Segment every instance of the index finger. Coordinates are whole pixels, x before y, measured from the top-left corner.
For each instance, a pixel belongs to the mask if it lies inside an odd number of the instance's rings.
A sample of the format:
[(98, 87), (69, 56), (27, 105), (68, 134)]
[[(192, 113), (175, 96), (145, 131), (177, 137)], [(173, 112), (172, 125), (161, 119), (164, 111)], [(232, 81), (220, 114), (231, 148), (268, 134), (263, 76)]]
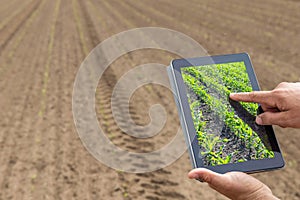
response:
[(273, 101), (271, 91), (253, 91), (251, 92), (233, 93), (230, 94), (230, 97), (232, 100), (246, 102), (253, 102), (263, 104), (272, 104)]

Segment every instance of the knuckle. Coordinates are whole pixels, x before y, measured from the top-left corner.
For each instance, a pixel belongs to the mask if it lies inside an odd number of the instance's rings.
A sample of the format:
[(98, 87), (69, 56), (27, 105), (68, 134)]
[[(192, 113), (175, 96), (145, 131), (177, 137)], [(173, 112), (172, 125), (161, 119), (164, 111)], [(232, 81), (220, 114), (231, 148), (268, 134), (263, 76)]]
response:
[(210, 184), (211, 182), (212, 184), (212, 179), (210, 175), (204, 175), (201, 177), (203, 181)]
[(288, 82), (283, 82), (279, 83), (278, 87), (284, 87), (288, 85)]
[(278, 84), (278, 86), (274, 89), (281, 89), (290, 87), (290, 83), (288, 82), (282, 82)]
[(285, 96), (285, 90), (283, 89), (276, 89), (272, 91), (272, 95), (274, 96), (275, 100), (278, 100), (276, 101), (280, 102), (285, 99), (286, 94)]
[(281, 89), (274, 89), (273, 91), (272, 89), (272, 94), (275, 96), (281, 96), (283, 92)]
[(270, 123), (269, 120), (268, 116), (265, 114), (261, 114), (260, 116), (262, 123), (262, 124), (266, 125)]

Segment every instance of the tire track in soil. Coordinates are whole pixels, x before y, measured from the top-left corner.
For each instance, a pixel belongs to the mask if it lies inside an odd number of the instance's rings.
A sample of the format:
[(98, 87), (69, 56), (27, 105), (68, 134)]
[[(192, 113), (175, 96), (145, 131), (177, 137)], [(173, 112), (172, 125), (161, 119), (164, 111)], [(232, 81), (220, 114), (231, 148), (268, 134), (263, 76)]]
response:
[[(116, 179), (115, 172), (105, 166), (103, 170), (102, 168), (103, 166), (99, 165), (102, 167), (100, 168), (96, 166), (100, 163), (96, 162), (96, 164), (90, 162), (95, 162), (94, 158), (93, 158), (89, 155), (85, 149), (83, 149), (84, 156), (80, 156), (89, 159), (89, 163), (84, 162), (84, 165), (82, 166), (83, 170), (87, 172), (89, 174), (83, 175), (81, 176), (85, 177), (89, 177), (88, 178), (87, 182), (89, 179), (91, 182), (95, 182), (102, 179), (98, 178), (96, 172), (103, 171), (104, 169), (104, 173), (108, 171), (111, 174), (109, 179), (111, 179), (111, 175), (113, 180), (115, 180)], [(87, 30), (87, 35), (89, 35), (89, 39), (92, 38), (95, 40), (89, 42), (89, 44), (92, 43), (93, 45), (97, 44), (98, 40), (97, 36), (95, 34), (93, 25), (90, 22), (86, 15), (87, 14), (84, 10), (85, 8), (81, 7), (82, 15), (84, 20), (82, 21), (88, 22), (86, 23), (81, 23), (81, 22), (77, 20), (77, 22), (82, 24), (77, 24), (77, 28), (80, 35), (81, 33), (80, 39), (81, 43), (81, 47), (83, 54), (88, 54), (84, 50), (83, 44), (84, 45), (86, 46), (84, 39), (83, 30), (79, 30), (80, 28), (86, 30)], [(87, 187), (91, 184), (84, 184), (85, 188), (81, 193), (77, 192), (77, 197), (79, 194), (79, 197), (85, 193), (89, 196), (93, 197), (98, 196), (97, 191), (101, 193), (110, 191), (112, 189), (108, 187), (106, 182), (108, 180), (103, 180), (104, 183), (98, 185), (100, 186), (96, 187), (90, 187), (92, 188)], [(92, 26), (89, 26), (83, 28), (84, 24), (85, 26), (88, 24)], [(88, 192), (85, 191), (91, 191), (91, 194)], [(81, 6), (85, 6), (82, 3)], [(82, 144), (79, 145), (82, 147)], [(74, 3), (76, 3), (75, 0)]]
[[(172, 117), (174, 114), (174, 105), (170, 104), (166, 98), (165, 90), (160, 91), (160, 88), (152, 87), (144, 87), (140, 89), (144, 94), (143, 96), (138, 99), (135, 103), (142, 104), (142, 107), (145, 107), (145, 103), (147, 105), (151, 105), (155, 102), (162, 102), (161, 103), (165, 109), (166, 107)], [(150, 62), (145, 62), (145, 59), (143, 59), (143, 55), (145, 58), (145, 54), (141, 54), (141, 53), (135, 55), (135, 54), (129, 53), (120, 58), (121, 62), (120, 66), (121, 66), (125, 66), (130, 69), (133, 66), (137, 66), (138, 64), (137, 63), (148, 63)], [(114, 17), (113, 20), (116, 21), (122, 21), (122, 16), (118, 13), (122, 13), (120, 12), (116, 12), (114, 11), (116, 6), (114, 6), (112, 1), (109, 2), (112, 3), (112, 6), (109, 5), (111, 4), (105, 3), (107, 10), (111, 10), (111, 14), (112, 12)], [(126, 26), (122, 25), (121, 23), (120, 27), (129, 28), (136, 28), (135, 24), (130, 21), (127, 18), (125, 21)], [(117, 73), (122, 75), (123, 73), (127, 72), (126, 68), (124, 67), (123, 67), (123, 71), (120, 67), (116, 69), (119, 71)], [(148, 94), (149, 99), (150, 102), (147, 102), (147, 98), (144, 96)], [(145, 34), (141, 33), (141, 36), (146, 37), (147, 37)], [(155, 41), (151, 41), (155, 44), (153, 45), (158, 45)], [(168, 63), (171, 58), (169, 54), (169, 58), (167, 62)], [(173, 99), (173, 97), (171, 93), (171, 98), (168, 99), (174, 100)], [(121, 48), (126, 48), (125, 46), (121, 45)], [(113, 64), (117, 65), (117, 62)], [(177, 116), (177, 114), (175, 111), (175, 115)], [(152, 99), (154, 102), (151, 102)], [(164, 95), (162, 94), (164, 91)], [(167, 76), (164, 77), (167, 78)], [(160, 143), (162, 142), (161, 140)], [(152, 149), (153, 151), (153, 146)]]
[[(176, 110), (174, 113), (174, 106), (172, 103), (171, 105), (169, 100), (173, 101), (173, 96), (171, 93), (169, 96), (165, 94), (165, 89), (158, 88), (154, 87), (147, 88), (147, 86), (142, 88), (142, 89), (146, 89), (146, 91), (144, 91), (144, 95), (148, 94), (150, 95), (146, 97), (144, 96), (138, 101), (141, 102), (145, 103), (148, 98), (154, 100), (155, 103), (156, 102), (161, 102), (161, 104), (168, 112), (169, 115), (174, 117), (170, 120), (176, 120), (177, 118), (177, 114)], [(174, 59), (168, 54), (164, 54), (154, 58), (153, 56), (153, 52), (151, 52), (152, 54), (151, 59), (144, 59), (150, 54), (147, 54), (147, 52), (136, 51), (138, 52), (131, 53), (130, 52), (128, 57), (123, 57), (127, 59), (126, 60), (122, 62), (124, 62), (126, 65), (129, 59), (130, 63), (131, 66), (137, 66), (139, 62), (140, 63), (146, 63), (153, 62), (153, 60), (158, 59), (167, 65), (171, 59)], [(118, 2), (110, 1), (113, 5), (107, 9), (111, 10), (115, 10), (115, 8), (119, 7), (117, 12), (114, 12), (116, 18), (113, 19), (116, 21), (122, 21), (122, 16), (118, 13), (131, 13), (135, 10), (121, 10), (120, 12), (120, 7), (126, 6), (128, 8), (127, 4), (126, 4), (122, 2)], [(126, 19), (125, 23), (126, 25), (125, 27), (124, 24), (119, 25), (125, 28), (133, 28), (138, 27), (137, 24), (130, 21), (130, 18)], [(149, 39), (158, 49), (160, 45), (153, 40), (147, 37), (146, 34), (142, 33), (141, 32), (141, 36)], [(153, 102), (149, 101), (147, 105), (151, 105)], [(167, 78), (167, 77), (166, 73), (163, 78)], [(159, 141), (159, 143), (164, 143), (163, 141)]]
[[(143, 178), (148, 177), (150, 177), (150, 179), (148, 182), (153, 185), (153, 183), (156, 184), (156, 188), (155, 185), (153, 188), (157, 189), (153, 191), (152, 194), (146, 194), (144, 195), (148, 197), (146, 198), (159, 198), (156, 196), (162, 196), (162, 197), (170, 195), (170, 193), (166, 192), (167, 193), (162, 193), (158, 192), (160, 188), (160, 186), (164, 184), (167, 185), (168, 185), (168, 183), (163, 181), (157, 182), (153, 181), (156, 179), (153, 179), (154, 175), (153, 173), (147, 173), (149, 174), (145, 176), (141, 175)], [(140, 179), (135, 177), (137, 176), (135, 174), (134, 177), (128, 178), (129, 177), (127, 174), (120, 174), (120, 178), (121, 180), (126, 182), (125, 186), (126, 185), (130, 185), (129, 186), (138, 182), (139, 182)], [(140, 190), (139, 188), (138, 191), (136, 195), (140, 196), (141, 194), (145, 192), (144, 189), (142, 189), (144, 185), (149, 185), (146, 183), (141, 183), (142, 186)], [(176, 192), (173, 191), (173, 192), (178, 198), (182, 198), (184, 196)], [(111, 10), (113, 9), (106, 4), (107, 8), (106, 10)], [(177, 185), (177, 183), (174, 183), (170, 181), (173, 184), (169, 184), (170, 185)], [(130, 21), (125, 24), (130, 25)], [(121, 19), (117, 18), (113, 20), (119, 20)], [(162, 170), (162, 172), (165, 172), (165, 170)], [(125, 194), (128, 195), (127, 191)], [(147, 189), (150, 190), (150, 188)], [(168, 173), (167, 171), (166, 173)], [(127, 178), (125, 178), (126, 176)], [(130, 193), (129, 195), (131, 195)]]
[[(61, 195), (62, 199), (70, 198), (87, 199), (100, 198), (98, 193), (102, 193), (109, 190), (106, 186), (107, 184), (105, 179), (102, 178), (106, 176), (105, 173), (109, 174), (108, 180), (112, 179), (113, 181), (115, 178), (111, 172), (107, 172), (106, 168), (103, 169), (103, 166), (96, 162), (84, 148), (82, 148), (83, 146), (77, 135), (74, 129), (72, 137), (76, 136), (76, 141), (65, 138), (71, 141), (66, 145), (70, 146), (66, 149), (71, 149), (70, 153), (66, 152), (63, 156), (63, 166), (65, 166), (61, 175), (65, 180), (69, 184), (65, 191)], [(84, 52), (84, 45), (86, 48), (89, 43), (85, 43), (83, 32), (82, 21), (78, 21), (78, 19), (75, 19), (76, 23), (75, 26), (75, 30), (77, 30), (79, 38), (74, 38), (75, 41), (80, 41), (80, 46), (74, 49), (76, 57), (75, 59), (78, 64), (81, 62), (81, 58), (86, 54), (88, 54)], [(79, 18), (79, 11), (76, 5), (72, 9), (77, 8), (77, 11), (72, 11), (77, 14), (73, 18)], [(71, 88), (69, 102), (72, 98), (71, 94), (73, 87), (72, 83), (75, 81), (74, 80), (70, 84)], [(74, 118), (73, 117), (70, 111), (70, 119)], [(82, 180), (78, 183), (76, 183), (75, 180)], [(71, 124), (73, 125), (73, 121), (71, 119)], [(74, 1), (73, 4), (78, 3)], [(71, 102), (68, 103), (71, 105)], [(70, 106), (70, 110), (72, 109)]]
[[(118, 187), (117, 190), (119, 190)], [(124, 188), (121, 189), (124, 190)], [(126, 194), (126, 193), (127, 192), (123, 193)]]
[[(108, 104), (109, 105), (111, 97), (111, 92), (114, 85), (117, 81), (117, 79), (114, 70), (110, 68), (109, 68), (105, 71), (105, 75), (101, 78), (103, 78), (104, 84), (103, 83), (100, 91), (104, 91), (106, 92), (102, 94), (99, 100), (103, 98), (103, 100), (107, 100), (106, 104)], [(97, 33), (95, 29), (94, 25), (88, 13), (84, 4), (81, 4), (83, 15), (87, 25), (87, 29), (89, 34), (89, 38), (90, 38), (93, 45), (94, 46), (98, 45), (99, 38), (97, 37)], [(122, 96), (119, 96), (121, 100), (117, 99), (117, 104), (120, 110), (122, 110), (126, 109), (126, 102), (121, 101), (123, 100)], [(123, 143), (123, 137), (127, 137), (127, 141), (131, 141), (129, 136), (125, 133), (121, 133), (118, 138), (121, 143)], [(108, 114), (110, 117), (110, 119), (113, 119), (111, 112), (110, 107), (105, 107), (104, 113)], [(134, 119), (135, 117), (135, 112), (131, 110), (131, 114)], [(115, 123), (113, 126), (109, 126), (112, 128), (118, 129), (118, 128)], [(126, 125), (126, 122), (123, 122), (123, 126), (127, 126), (127, 128), (131, 128)]]
[[(22, 148), (24, 148), (21, 138), (27, 137), (28, 132), (29, 127), (23, 127), (32, 123), (22, 123), (29, 120), (26, 117), (30, 112), (32, 108), (32, 103), (33, 99), (30, 94), (34, 88), (38, 88), (40, 84), (36, 84), (37, 79), (32, 79), (31, 75), (36, 72), (36, 68), (38, 63), (41, 58), (39, 57), (35, 57), (29, 62), (25, 62), (16, 75), (14, 72), (14, 77), (24, 81), (27, 84), (16, 83), (18, 87), (14, 86), (15, 80), (13, 79), (11, 80), (13, 84), (8, 85), (13, 88), (10, 92), (13, 91), (14, 97), (13, 96), (12, 101), (15, 105), (19, 105), (10, 110), (8, 113), (10, 119), (6, 121), (8, 121), (7, 130), (4, 130), (5, 134), (3, 135), (1, 149), (3, 149), (1, 157), (2, 159), (1, 163), (7, 163), (7, 166), (6, 166), (0, 170), (6, 175), (0, 180), (1, 188), (10, 191), (12, 184), (13, 186), (16, 182), (11, 180), (15, 178), (12, 174), (17, 174), (17, 169), (26, 170), (22, 166), (22, 162), (29, 161), (27, 152), (21, 151)], [(5, 199), (12, 198), (15, 193), (9, 193), (7, 194)], [(23, 51), (25, 54), (25, 58), (29, 56), (33, 52), (27, 51)], [(42, 38), (42, 33), (40, 37), (32, 36), (37, 41)], [(36, 48), (35, 55), (36, 55), (42, 51), (38, 48)], [(12, 187), (23, 191), (25, 191), (19, 188), (23, 186), (19, 184), (19, 187)], [(28, 37), (29, 43), (33, 38)], [(22, 130), (24, 129), (28, 131), (24, 133)], [(28, 68), (21, 68), (24, 66), (28, 66)], [(28, 177), (24, 177), (23, 176), (22, 181)], [(5, 192), (0, 194), (5, 196)], [(17, 133), (15, 130), (21, 131)], [(27, 141), (31, 141), (29, 137)], [(40, 48), (44, 48), (41, 45)], [(23, 152), (26, 155), (22, 155)], [(0, 196), (1, 200), (3, 196)], [(26, 85), (25, 88), (22, 86)], [(43, 18), (43, 23), (45, 20)], [(19, 76), (23, 78), (17, 77)], [(23, 174), (26, 176), (27, 174)]]
[[(103, 79), (106, 83), (106, 85), (104, 85), (101, 91), (105, 90), (106, 91), (112, 91), (112, 89), (117, 81), (115, 70), (108, 68), (103, 77)], [(89, 38), (94, 38), (91, 40), (94, 46), (96, 45), (99, 40), (96, 35), (97, 33), (94, 27), (94, 25), (85, 8), (83, 7), (86, 5), (82, 5), (81, 4), (84, 17), (84, 19), (86, 19), (88, 30), (87, 32), (90, 34)], [(118, 100), (119, 106), (121, 110), (125, 109), (126, 107), (126, 102), (124, 102), (120, 100)], [(104, 99), (110, 100), (110, 98), (111, 94), (104, 94)], [(131, 114), (133, 115), (133, 118), (135, 118), (135, 112), (131, 110)], [(108, 108), (105, 112), (105, 113), (109, 113), (110, 112), (110, 108)], [(126, 137), (127, 135), (122, 134), (122, 136)], [(121, 96), (121, 100), (122, 98), (124, 96)]]
[[(7, 45), (12, 39), (15, 35), (21, 28), (23, 25), (30, 17), (34, 12), (34, 10), (38, 9), (39, 4), (40, 6), (41, 1), (36, 1), (36, 3), (34, 4), (30, 4), (26, 10), (25, 12), (22, 12), (16, 17), (12, 19), (17, 21), (14, 22), (17, 23), (15, 28), (10, 32), (6, 30), (4, 33), (6, 33), (9, 35), (5, 37), (5, 34), (4, 36), (0, 34), (0, 37), (2, 37), (5, 38), (1, 43), (0, 46), (0, 56)], [(19, 20), (19, 16), (21, 19), (23, 20)], [(28, 8), (28, 12), (27, 10)]]

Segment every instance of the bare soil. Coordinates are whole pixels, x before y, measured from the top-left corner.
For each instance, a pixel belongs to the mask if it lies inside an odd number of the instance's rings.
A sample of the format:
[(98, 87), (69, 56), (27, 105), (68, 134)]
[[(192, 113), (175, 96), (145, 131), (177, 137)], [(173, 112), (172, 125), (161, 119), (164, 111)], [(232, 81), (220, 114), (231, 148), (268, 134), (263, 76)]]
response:
[[(240, 1), (236, 0), (223, 1), (219, 0), (188, 1), (172, 0), (143, 1), (91, 0), (84, 1), (78, 0), (2, 0), (0, 10), (0, 107), (0, 200), (15, 199), (145, 199), (153, 200), (162, 199), (227, 199), (210, 189), (207, 185), (187, 178), (187, 174), (191, 167), (187, 153), (171, 165), (158, 171), (142, 174), (131, 174), (114, 170), (95, 160), (83, 146), (76, 131), (72, 114), (72, 94), (75, 77), (81, 63), (90, 51), (99, 43), (114, 34), (136, 27), (155, 26), (173, 29), (184, 33), (192, 37), (207, 49), (210, 54), (219, 54), (247, 52), (251, 55), (254, 67), (262, 89), (271, 89), (283, 81), (299, 81), (300, 75), (299, 61), (300, 33), (300, 2), (295, 0)], [(125, 55), (116, 60), (105, 73), (104, 78), (100, 80), (96, 95), (96, 109), (99, 122), (111, 138), (112, 142), (122, 148), (137, 152), (148, 152), (161, 148), (173, 138), (180, 126), (177, 112), (172, 93), (165, 88), (155, 85), (138, 89), (131, 99), (130, 105), (132, 117), (138, 124), (144, 125), (149, 123), (148, 111), (151, 105), (159, 103), (165, 107), (168, 117), (165, 127), (157, 136), (149, 139), (136, 139), (125, 134), (118, 128), (112, 116), (109, 104), (112, 90), (118, 79), (129, 70), (138, 65), (153, 62), (168, 65), (171, 59), (177, 57), (172, 54), (157, 50), (139, 50)], [(283, 129), (276, 126), (276, 134), (286, 161), (286, 167), (281, 170), (253, 175), (269, 186), (275, 195), (282, 199), (300, 199), (299, 150), (300, 131), (295, 129)]]

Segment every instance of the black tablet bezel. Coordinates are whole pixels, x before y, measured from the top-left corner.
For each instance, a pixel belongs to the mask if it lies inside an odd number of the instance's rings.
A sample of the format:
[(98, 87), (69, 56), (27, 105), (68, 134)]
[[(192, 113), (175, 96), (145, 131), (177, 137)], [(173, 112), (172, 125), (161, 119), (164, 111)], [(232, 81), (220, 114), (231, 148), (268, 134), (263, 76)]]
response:
[(188, 103), (188, 99), (184, 82), (183, 81), (181, 73), (181, 68), (192, 66), (200, 66), (205, 65), (226, 63), (239, 62), (244, 61), (247, 71), (253, 90), (254, 91), (259, 91), (260, 89), (256, 76), (251, 63), (249, 55), (246, 53), (241, 53), (239, 54), (235, 54), (215, 56), (211, 56), (195, 58), (183, 59), (176, 59), (171, 62), (171, 68), (173, 68), (175, 81), (178, 88), (178, 93), (181, 105), (181, 112), (184, 116), (186, 125), (186, 134), (188, 134), (186, 138), (189, 146), (190, 154), (194, 168), (204, 167), (220, 173), (225, 173), (231, 171), (240, 171), (250, 173), (255, 172), (275, 169), (284, 167), (284, 161), (278, 144), (272, 126), (265, 126), (267, 130), (268, 137), (270, 140), (271, 146), (274, 153), (274, 158), (263, 159), (259, 160), (252, 160), (239, 163), (232, 163), (223, 165), (211, 166), (204, 166), (201, 159), (197, 156), (193, 155), (199, 155), (199, 150), (200, 150), (191, 114), (190, 107)]

